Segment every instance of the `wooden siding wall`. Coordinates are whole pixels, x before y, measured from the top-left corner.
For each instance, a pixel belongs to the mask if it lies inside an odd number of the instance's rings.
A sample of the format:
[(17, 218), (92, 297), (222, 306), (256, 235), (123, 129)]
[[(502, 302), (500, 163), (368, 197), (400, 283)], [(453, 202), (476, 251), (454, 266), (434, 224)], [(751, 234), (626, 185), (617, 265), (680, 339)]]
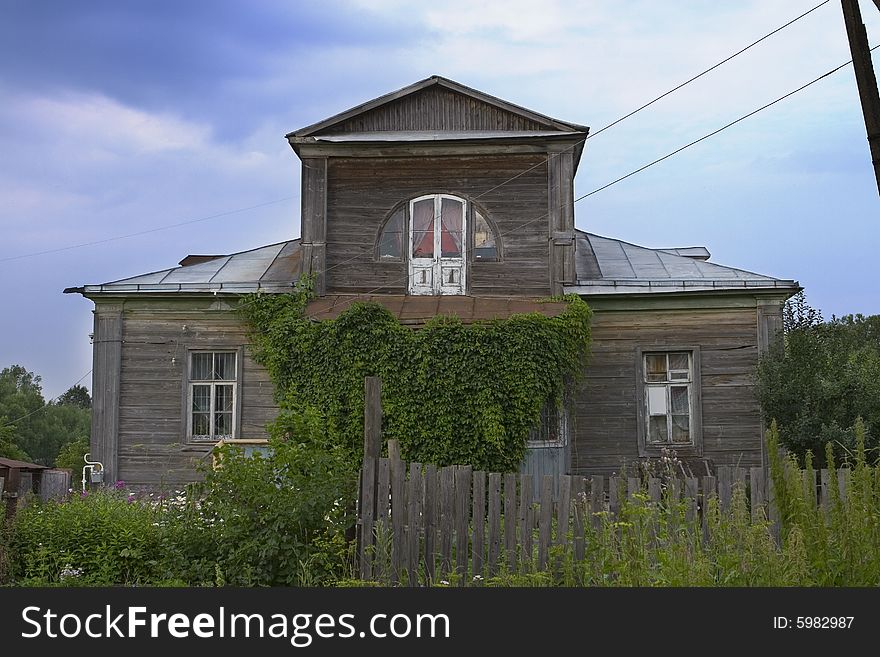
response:
[(441, 87), (430, 87), (346, 120), (321, 132), (325, 134), (377, 131), (468, 130), (547, 130), (551, 127), (468, 96)]
[[(762, 430), (760, 409), (753, 393), (752, 375), (758, 357), (756, 308), (752, 299), (752, 307), (667, 310), (657, 309), (623, 310), (598, 310), (594, 312), (592, 332), (593, 348), (583, 387), (574, 404), (574, 435), (572, 443), (572, 473), (580, 475), (609, 475), (620, 472), (622, 462), (633, 463), (638, 460), (636, 379), (637, 373), (636, 346), (699, 345), (701, 350), (703, 457), (715, 465), (749, 467), (762, 465)], [(707, 474), (701, 459), (687, 459), (695, 477)]]
[[(469, 272), (469, 293), (476, 295), (509, 295), (540, 296), (550, 293), (548, 234), (548, 171), (544, 155), (470, 156), (466, 157), (330, 158), (327, 162), (326, 288), (328, 293), (358, 293), (374, 291), (399, 294), (406, 292), (407, 263), (375, 262), (373, 249), (379, 228), (393, 207), (403, 201), (423, 194), (443, 192), (476, 199), (495, 223), (503, 243), (503, 262), (473, 262)], [(527, 170), (515, 180), (505, 182)]]
[[(121, 374), (119, 390), (118, 467), (116, 478), (138, 487), (173, 488), (196, 479), (194, 464), (207, 457), (208, 446), (186, 444), (185, 392), (187, 349), (233, 349), (247, 344), (244, 324), (231, 310), (231, 305), (221, 299), (147, 300), (127, 300), (124, 305), (122, 325)], [(240, 438), (266, 438), (265, 425), (278, 414), (273, 399), (273, 386), (267, 372), (250, 358), (246, 348), (242, 368)]]

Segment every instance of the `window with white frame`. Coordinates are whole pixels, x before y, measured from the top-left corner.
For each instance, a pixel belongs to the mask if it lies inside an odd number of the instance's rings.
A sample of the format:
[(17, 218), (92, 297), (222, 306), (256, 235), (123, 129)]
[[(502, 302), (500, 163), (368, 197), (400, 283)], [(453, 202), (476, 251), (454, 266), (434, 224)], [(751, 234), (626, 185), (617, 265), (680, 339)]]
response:
[(701, 415), (700, 408), (699, 349), (694, 347), (665, 350), (639, 350), (639, 373), (638, 377), (640, 405), (639, 414), (639, 445), (642, 456), (665, 447), (692, 453), (701, 452), (702, 444)]
[(466, 294), (469, 267), (475, 263), (501, 261), (501, 246), (499, 236), (488, 216), (471, 202), (451, 194), (435, 193), (414, 198), (394, 208), (381, 226), (377, 238), (375, 255), (376, 261), (392, 263), (408, 262), (409, 279), (408, 292), (412, 294)]
[(238, 351), (194, 351), (189, 353), (188, 386), (188, 435), (192, 441), (217, 441), (223, 439), (232, 439), (236, 437), (238, 381)]

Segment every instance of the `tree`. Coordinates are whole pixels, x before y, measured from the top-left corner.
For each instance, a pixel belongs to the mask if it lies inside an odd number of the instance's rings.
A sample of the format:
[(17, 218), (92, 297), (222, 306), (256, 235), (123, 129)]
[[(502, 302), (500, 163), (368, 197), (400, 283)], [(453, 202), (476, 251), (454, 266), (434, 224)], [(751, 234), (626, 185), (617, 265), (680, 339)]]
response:
[(3, 426), (7, 424), (7, 418), (0, 416), (0, 457), (22, 461), (30, 461), (29, 455), (20, 448), (15, 442), (11, 426)]
[(781, 442), (802, 461), (809, 449), (818, 463), (824, 464), (826, 443), (832, 443), (836, 459), (851, 461), (855, 448), (855, 423), (858, 416), (864, 420), (869, 458), (878, 461), (878, 439), (880, 435), (880, 316), (849, 315), (824, 322), (817, 310), (810, 308), (801, 292), (789, 301), (784, 312), (784, 337), (758, 365), (755, 389), (766, 421), (777, 420)]
[[(0, 370), (0, 419), (4, 418), (0, 425), (11, 431), (12, 442), (32, 458), (35, 463), (52, 466), (60, 450), (66, 443), (89, 437), (90, 431), (90, 411), (77, 404), (46, 403), (43, 397), (40, 377), (20, 365), (14, 365)], [(75, 386), (68, 391), (70, 399), (82, 401), (82, 395)]]
[(60, 405), (70, 405), (85, 409), (91, 409), (91, 398), (87, 388), (82, 385), (75, 385), (57, 398), (56, 403)]

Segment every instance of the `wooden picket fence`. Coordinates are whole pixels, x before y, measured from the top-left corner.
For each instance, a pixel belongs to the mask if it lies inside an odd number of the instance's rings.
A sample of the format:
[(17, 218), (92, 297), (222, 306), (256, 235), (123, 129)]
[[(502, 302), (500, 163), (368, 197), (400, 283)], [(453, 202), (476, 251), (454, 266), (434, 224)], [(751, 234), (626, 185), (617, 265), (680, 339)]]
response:
[[(475, 472), (470, 466), (439, 467), (401, 461), (396, 441), (389, 441), (389, 458), (377, 459), (374, 495), (361, 495), (358, 517), (358, 549), (360, 578), (413, 585), (426, 581), (470, 578), (495, 576), (500, 570), (546, 569), (553, 549), (581, 560), (585, 557), (587, 523), (598, 529), (604, 516), (617, 517), (625, 498), (639, 497), (639, 503), (683, 502), (686, 522), (696, 521), (706, 532), (708, 500), (714, 496), (722, 513), (730, 509), (736, 486), (745, 490), (753, 523), (769, 520), (778, 538), (778, 517), (771, 478), (764, 468), (717, 467), (716, 475), (663, 481), (659, 478), (619, 477), (544, 476), (539, 491), (533, 491), (533, 474)], [(830, 499), (828, 471), (822, 470), (811, 484), (803, 473), (805, 490), (813, 489), (818, 504), (828, 506)], [(849, 471), (838, 470), (841, 499), (845, 499)], [(362, 491), (369, 475), (362, 471)]]
[[(779, 520), (772, 480), (764, 468), (717, 467), (713, 476), (672, 479), (625, 477), (544, 476), (537, 491), (533, 474), (487, 473), (466, 465), (442, 467), (402, 461), (397, 440), (388, 441), (388, 458), (380, 458), (381, 432), (380, 382), (368, 379), (366, 383), (365, 456), (360, 478), (357, 536), (359, 576), (363, 579), (413, 585), (438, 580), (492, 577), (502, 570), (547, 569), (552, 554), (565, 553), (579, 561), (584, 558), (589, 525), (597, 529), (605, 518), (615, 519), (627, 498), (646, 504), (684, 503), (684, 520), (707, 531), (706, 509), (714, 496), (722, 513), (730, 509), (737, 486), (746, 493), (752, 522), (770, 521), (771, 531), (779, 537)], [(831, 500), (829, 471), (821, 469), (812, 483), (802, 471), (803, 488), (816, 496), (816, 503), (827, 507)], [(844, 469), (838, 471), (839, 494), (845, 500), (850, 472)]]

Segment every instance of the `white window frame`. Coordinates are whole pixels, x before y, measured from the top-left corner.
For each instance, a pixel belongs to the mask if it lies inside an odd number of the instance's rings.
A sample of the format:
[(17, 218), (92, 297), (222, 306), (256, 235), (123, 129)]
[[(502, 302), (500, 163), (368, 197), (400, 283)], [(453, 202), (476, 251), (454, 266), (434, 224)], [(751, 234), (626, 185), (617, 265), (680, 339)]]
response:
[[(463, 295), (467, 294), (468, 234), (469, 225), (468, 218), (469, 204), (467, 200), (451, 194), (438, 193), (419, 196), (408, 201), (407, 229), (408, 293), (416, 295)], [(431, 258), (413, 258), (414, 235), (413, 225), (414, 209), (415, 204), (432, 198), (434, 204), (433, 239), (433, 254)], [(441, 207), (444, 198), (461, 204), (462, 214), (460, 257), (442, 257), (442, 240)], [(452, 286), (444, 283), (444, 273), (450, 269), (457, 270), (459, 277), (459, 282)], [(423, 287), (418, 281), (430, 275), (430, 282), (426, 281)]]
[[(636, 348), (636, 397), (638, 416), (638, 447), (640, 456), (658, 456), (662, 449), (672, 449), (681, 455), (702, 456), (703, 448), (701, 403), (701, 355), (699, 346), (675, 346), (657, 345)], [(673, 380), (669, 378), (664, 382), (647, 382), (647, 357), (651, 355), (667, 355), (672, 353), (687, 353), (689, 358), (688, 379)], [(671, 387), (688, 386), (689, 422), (690, 443), (672, 443)], [(665, 387), (667, 428), (667, 441), (663, 443), (649, 442), (648, 437), (650, 426), (649, 389)]]
[[(216, 347), (201, 349), (188, 349), (185, 367), (184, 411), (185, 433), (187, 442), (199, 444), (212, 444), (221, 441), (237, 440), (240, 436), (242, 365), (243, 349), (239, 347)], [(215, 354), (222, 353), (234, 355), (234, 378), (221, 380), (204, 380), (192, 379), (192, 363), (194, 354)], [(209, 424), (211, 433), (207, 436), (193, 436), (193, 390), (196, 385), (210, 385), (211, 390), (210, 399)], [(232, 387), (232, 399), (231, 435), (219, 435), (215, 433), (215, 388), (219, 385)]]

